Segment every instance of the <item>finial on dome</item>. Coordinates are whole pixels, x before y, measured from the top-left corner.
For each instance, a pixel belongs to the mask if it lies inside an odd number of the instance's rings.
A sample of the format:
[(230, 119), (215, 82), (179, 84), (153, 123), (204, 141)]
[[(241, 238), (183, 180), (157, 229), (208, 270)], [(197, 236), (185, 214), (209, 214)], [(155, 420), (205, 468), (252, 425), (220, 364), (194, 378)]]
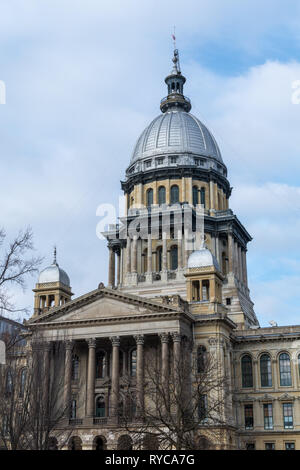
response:
[(171, 34), (174, 42), (174, 52), (172, 60), (174, 65), (172, 70), (170, 74), (165, 78), (165, 82), (167, 85), (168, 93), (167, 97), (163, 98), (161, 101), (160, 108), (163, 113), (167, 112), (171, 108), (182, 109), (188, 113), (191, 109), (191, 104), (189, 99), (183, 95), (183, 87), (186, 80), (184, 76), (181, 73), (180, 65), (179, 60), (179, 52), (176, 46), (176, 39), (175, 34)]
[(55, 245), (54, 248), (54, 255), (53, 264), (56, 265), (57, 265), (57, 258), (56, 260), (57, 250)]

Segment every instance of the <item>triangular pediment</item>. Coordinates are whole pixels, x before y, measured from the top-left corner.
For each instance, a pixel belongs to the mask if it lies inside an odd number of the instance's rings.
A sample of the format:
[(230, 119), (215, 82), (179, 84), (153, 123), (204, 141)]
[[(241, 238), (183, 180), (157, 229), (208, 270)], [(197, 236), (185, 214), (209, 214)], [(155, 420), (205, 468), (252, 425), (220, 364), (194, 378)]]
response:
[(95, 290), (68, 303), (61, 307), (53, 308), (48, 312), (36, 318), (32, 318), (29, 323), (36, 323), (70, 321), (82, 321), (130, 317), (138, 315), (152, 314), (158, 312), (171, 312), (178, 311), (178, 309), (161, 304), (141, 297), (123, 293), (117, 290), (105, 288)]

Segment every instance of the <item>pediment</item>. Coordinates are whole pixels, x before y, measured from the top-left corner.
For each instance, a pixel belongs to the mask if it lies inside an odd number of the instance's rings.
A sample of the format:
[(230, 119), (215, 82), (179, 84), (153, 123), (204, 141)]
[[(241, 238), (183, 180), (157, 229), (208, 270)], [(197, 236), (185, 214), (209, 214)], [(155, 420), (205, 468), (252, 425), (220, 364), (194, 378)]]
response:
[(29, 323), (59, 322), (66, 321), (83, 321), (131, 317), (138, 315), (152, 314), (156, 312), (171, 312), (178, 311), (178, 309), (171, 307), (137, 296), (126, 294), (116, 290), (105, 288), (93, 291), (70, 302), (61, 307), (57, 307), (35, 319), (32, 319)]
[(125, 317), (140, 314), (151, 313), (151, 309), (140, 306), (127, 302), (120, 300), (112, 299), (104, 296), (98, 299), (93, 302), (78, 308), (70, 313), (66, 313), (63, 317), (65, 321), (78, 320), (93, 320), (103, 318), (121, 317), (123, 316)]

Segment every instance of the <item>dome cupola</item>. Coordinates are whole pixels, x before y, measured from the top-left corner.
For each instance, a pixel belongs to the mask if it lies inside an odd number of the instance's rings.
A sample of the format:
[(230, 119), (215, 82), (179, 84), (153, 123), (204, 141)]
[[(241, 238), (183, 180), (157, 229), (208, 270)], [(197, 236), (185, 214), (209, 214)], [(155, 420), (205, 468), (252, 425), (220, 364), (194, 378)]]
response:
[(65, 271), (61, 268), (59, 266), (56, 259), (56, 248), (54, 248), (54, 256), (53, 263), (40, 272), (39, 276), (38, 283), (59, 282), (63, 284), (68, 287), (70, 287), (70, 281), (69, 277)]
[(73, 294), (71, 290), (69, 277), (63, 269), (59, 267), (56, 257), (56, 246), (54, 249), (54, 256), (52, 264), (41, 271), (39, 275), (38, 281), (33, 292), (35, 293), (34, 308), (34, 316), (43, 314), (52, 308), (61, 306), (70, 301)]
[(191, 110), (191, 104), (189, 99), (183, 95), (183, 87), (186, 79), (181, 73), (179, 61), (179, 54), (177, 48), (174, 51), (174, 56), (172, 60), (174, 65), (171, 74), (165, 78), (165, 82), (168, 88), (168, 95), (161, 100), (160, 108), (163, 113), (167, 111), (171, 108), (180, 108), (188, 112)]

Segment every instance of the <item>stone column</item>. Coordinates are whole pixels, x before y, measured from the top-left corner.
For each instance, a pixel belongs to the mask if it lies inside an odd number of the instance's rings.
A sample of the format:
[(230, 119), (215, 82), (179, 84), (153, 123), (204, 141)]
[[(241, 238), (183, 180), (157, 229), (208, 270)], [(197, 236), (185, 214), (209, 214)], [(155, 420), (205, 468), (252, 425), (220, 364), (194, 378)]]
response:
[(247, 263), (246, 259), (247, 253), (246, 255), (246, 250), (243, 250), (242, 252), (243, 266), (243, 270), (244, 280), (245, 286), (248, 286), (247, 273)]
[(167, 333), (161, 333), (160, 336), (162, 347), (161, 368), (162, 386), (164, 391), (165, 397), (165, 405), (168, 410), (169, 408), (169, 334)]
[(47, 341), (44, 345), (44, 374), (45, 378), (44, 383), (44, 396), (43, 398), (45, 406), (46, 407), (48, 408), (49, 402), (48, 404), (49, 394), (50, 373), (50, 359), (51, 343)]
[(126, 256), (126, 273), (131, 273), (131, 240), (129, 236), (127, 238)]
[(238, 245), (236, 241), (234, 241), (233, 251), (234, 259), (234, 273), (237, 279), (238, 277)]
[(216, 254), (216, 258), (220, 266), (222, 272), (222, 268), (221, 264), (222, 265), (221, 261), (222, 261), (220, 257), (220, 241), (218, 236), (217, 234), (215, 238)]
[(94, 407), (95, 385), (96, 359), (96, 338), (91, 338), (87, 340), (88, 346), (88, 365), (87, 388), (87, 398), (86, 413), (87, 417), (94, 417)]
[(239, 279), (242, 283), (243, 281), (243, 275), (242, 258), (242, 249), (240, 245), (238, 247), (238, 257), (239, 273)]
[(71, 381), (72, 361), (72, 357), (73, 341), (68, 340), (66, 341), (65, 342), (65, 361), (64, 384), (64, 407), (67, 418), (69, 418), (70, 407), (71, 395)]
[(120, 336), (115, 336), (110, 338), (112, 345), (112, 372), (111, 389), (110, 410), (110, 414), (113, 418), (118, 416), (119, 398), (119, 356)]
[(214, 184), (212, 180), (210, 182), (209, 188), (210, 186), (210, 209), (213, 210), (215, 209), (215, 205), (214, 190)]
[(137, 392), (137, 411), (138, 415), (142, 415), (144, 408), (144, 335), (138, 335), (134, 336), (137, 346), (137, 374), (136, 378)]
[(109, 247), (109, 272), (108, 283), (110, 287), (113, 287), (115, 284), (115, 254), (112, 248), (113, 247)]
[(234, 243), (233, 236), (231, 232), (229, 232), (228, 235), (228, 269), (229, 273), (233, 273), (234, 267)]
[(137, 237), (138, 236), (134, 235), (132, 246), (132, 271), (133, 273), (137, 273)]
[(120, 284), (120, 280), (121, 266), (121, 252), (119, 248), (117, 251), (117, 286), (121, 285)]
[(180, 333), (172, 333), (173, 345), (173, 356), (174, 364), (173, 362), (174, 383), (178, 382), (179, 376), (180, 353), (181, 340), (181, 336)]
[(164, 231), (162, 235), (163, 239), (162, 254), (162, 271), (167, 271), (168, 267), (167, 266), (167, 241), (166, 234)]
[(177, 242), (178, 250), (178, 269), (181, 269), (182, 267), (182, 232), (180, 229), (178, 232), (177, 238), (178, 238)]
[(147, 245), (147, 272), (150, 273), (153, 271), (152, 266), (152, 241), (151, 234), (148, 234)]

